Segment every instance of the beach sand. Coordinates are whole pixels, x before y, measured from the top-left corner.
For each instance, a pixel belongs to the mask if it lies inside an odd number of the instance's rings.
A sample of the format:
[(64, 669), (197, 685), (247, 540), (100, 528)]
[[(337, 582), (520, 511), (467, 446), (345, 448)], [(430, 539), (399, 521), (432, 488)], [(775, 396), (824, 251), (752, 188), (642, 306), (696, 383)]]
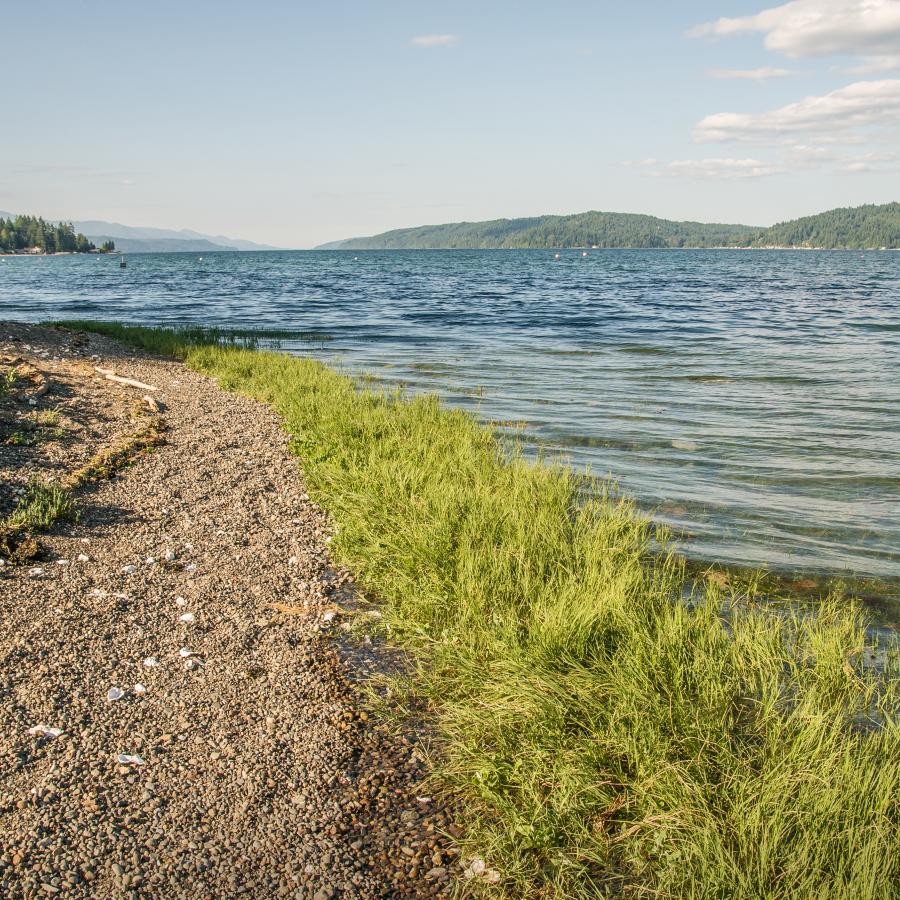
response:
[[(220, 390), (213, 381), (175, 362), (146, 358), (101, 337), (22, 325), (0, 325), (0, 365), (20, 373), (12, 392), (0, 400), (0, 516), (8, 516), (34, 477), (78, 484), (73, 493), (80, 518), (38, 535), (38, 555), (0, 569), (0, 895), (95, 897), (427, 897), (447, 894), (456, 852), (446, 832), (459, 833), (451, 813), (422, 781), (428, 775), (418, 729), (389, 730), (365, 707), (361, 691), (370, 677), (395, 663), (377, 641), (351, 642), (341, 627), (357, 609), (351, 577), (328, 562), (328, 518), (308, 496), (276, 414), (256, 401)], [(153, 387), (152, 391), (108, 380), (95, 366)]]

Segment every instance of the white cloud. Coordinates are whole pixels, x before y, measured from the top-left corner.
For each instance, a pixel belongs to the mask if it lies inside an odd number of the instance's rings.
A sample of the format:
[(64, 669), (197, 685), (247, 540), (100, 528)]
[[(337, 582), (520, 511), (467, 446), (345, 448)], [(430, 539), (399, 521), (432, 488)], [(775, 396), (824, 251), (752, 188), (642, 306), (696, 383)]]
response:
[(460, 39), (459, 36), (452, 34), (429, 34), (412, 37), (409, 43), (413, 46), (429, 48), (434, 47), (443, 47), (452, 45), (458, 43)]
[(865, 76), (898, 70), (900, 70), (900, 55), (889, 55), (887, 56), (873, 56), (866, 59), (866, 61), (857, 66), (850, 67), (844, 70), (848, 74), (859, 76)]
[(694, 127), (694, 139), (699, 142), (719, 141), (724, 142), (778, 142), (811, 135), (817, 140), (852, 143), (860, 140), (859, 130), (900, 124), (900, 78), (877, 81), (863, 81), (854, 83), (825, 95), (808, 97), (800, 101), (763, 113), (741, 113), (725, 112), (707, 116)]
[(754, 15), (732, 18), (726, 17), (697, 26), (688, 33), (692, 37), (733, 35), (753, 32), (765, 34), (765, 47), (796, 58), (832, 54), (850, 54), (864, 57), (896, 54), (900, 48), (900, 0), (794, 0), (783, 5), (766, 9)]
[(721, 69), (721, 68), (709, 70), (707, 74), (711, 77), (719, 79), (742, 79), (758, 81), (764, 81), (770, 79), (791, 76), (795, 74), (793, 70), (771, 67), (761, 67), (759, 68), (746, 70), (738, 69)]
[(651, 159), (625, 161), (623, 165), (636, 169), (646, 176), (683, 178), (692, 180), (743, 181), (783, 174), (824, 170), (834, 175), (893, 172), (900, 171), (900, 153), (889, 151), (876, 151), (852, 154), (837, 149), (832, 145), (803, 144), (797, 143), (779, 148), (775, 159), (764, 160), (755, 158), (709, 158), (676, 160), (666, 163)]
[(783, 169), (780, 165), (751, 158), (707, 158), (695, 160), (676, 160), (671, 162), (656, 174), (691, 178), (721, 180), (750, 179), (769, 176), (780, 173)]
[(797, 144), (784, 149), (783, 154), (786, 163), (792, 170), (827, 168), (836, 174), (895, 171), (900, 163), (900, 154), (892, 151), (874, 151), (852, 154), (837, 150), (833, 145), (823, 146), (819, 145)]

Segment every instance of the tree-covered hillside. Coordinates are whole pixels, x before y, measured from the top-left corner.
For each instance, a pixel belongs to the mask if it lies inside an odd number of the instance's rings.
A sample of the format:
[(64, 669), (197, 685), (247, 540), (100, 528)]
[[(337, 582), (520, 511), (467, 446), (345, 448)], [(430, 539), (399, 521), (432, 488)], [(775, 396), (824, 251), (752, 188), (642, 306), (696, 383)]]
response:
[(678, 222), (645, 215), (593, 212), (571, 215), (456, 223), (394, 230), (370, 237), (358, 238), (326, 244), (321, 249), (469, 249), (617, 247), (622, 248), (749, 247), (783, 246), (788, 247), (861, 248), (900, 247), (900, 203), (835, 210), (767, 228), (739, 225)]
[(854, 208), (841, 208), (779, 224), (765, 230), (755, 243), (767, 245), (828, 248), (900, 248), (900, 203), (895, 202), (881, 205), (866, 205)]
[[(0, 252), (12, 253), (37, 249), (44, 253), (67, 252), (89, 252), (96, 249), (94, 244), (83, 234), (76, 232), (72, 223), (50, 223), (39, 217), (19, 215), (8, 219), (0, 218)], [(104, 251), (114, 249), (111, 245), (103, 247)]]
[(548, 216), (431, 226), (395, 230), (371, 237), (338, 242), (339, 249), (492, 249), (515, 248), (615, 247), (665, 248), (670, 247), (707, 247), (738, 244), (746, 245), (761, 229), (747, 226), (676, 222), (645, 215), (599, 212), (594, 211), (567, 216)]

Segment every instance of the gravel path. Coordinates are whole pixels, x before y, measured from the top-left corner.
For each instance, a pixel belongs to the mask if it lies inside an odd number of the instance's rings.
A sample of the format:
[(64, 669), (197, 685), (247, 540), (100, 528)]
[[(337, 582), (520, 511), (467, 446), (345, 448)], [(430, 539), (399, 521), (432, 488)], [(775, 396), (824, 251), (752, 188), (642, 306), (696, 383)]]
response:
[[(38, 410), (55, 410), (65, 436), (28, 447), (8, 447), (0, 434), (0, 483), (8, 495), (35, 472), (54, 471), (127, 433), (141, 391), (105, 380), (91, 369), (96, 364), (158, 387), (166, 441), (114, 477), (77, 492), (80, 520), (41, 538), (43, 557), (24, 566), (3, 565), (0, 575), (0, 897), (148, 897), (428, 897), (448, 894), (455, 853), (444, 833), (459, 833), (449, 814), (419, 783), (425, 774), (415, 735), (389, 733), (366, 714), (355, 689), (357, 657), (342, 650), (341, 613), (334, 605), (348, 591), (348, 576), (328, 565), (326, 518), (309, 498), (276, 416), (260, 403), (225, 392), (178, 363), (141, 358), (105, 340), (25, 326), (0, 325), (0, 352), (26, 361), (45, 375), (50, 389), (33, 404), (6, 405), (7, 428)], [(29, 734), (36, 725), (63, 731), (59, 736)]]

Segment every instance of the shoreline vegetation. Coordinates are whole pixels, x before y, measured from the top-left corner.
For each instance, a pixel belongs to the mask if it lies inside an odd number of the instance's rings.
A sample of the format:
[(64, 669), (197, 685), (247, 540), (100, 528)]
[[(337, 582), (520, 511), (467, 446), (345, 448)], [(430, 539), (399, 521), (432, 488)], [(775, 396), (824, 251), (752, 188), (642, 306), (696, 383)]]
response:
[(666, 536), (615, 494), (579, 504), (579, 477), (567, 469), (508, 456), (490, 429), (465, 412), (445, 408), (434, 398), (369, 391), (316, 361), (253, 348), (253, 342), (202, 329), (172, 330), (78, 321), (59, 325), (104, 334), (151, 353), (175, 357), (230, 390), (265, 401), (282, 417), (311, 494), (334, 519), (333, 558), (353, 571), (365, 593), (379, 599), (389, 637), (411, 653), (412, 670), (392, 685), (401, 710), (424, 711), (437, 736), (436, 777), (466, 803), (465, 850), (483, 860), (496, 883), (479, 887), (500, 896), (585, 898), (612, 895), (674, 897), (894, 897), (900, 880), (900, 687), (898, 649), (867, 644), (863, 610), (851, 601), (825, 597), (814, 610), (773, 609), (747, 592), (711, 581), (702, 592), (691, 586), (683, 562), (667, 548)]
[(71, 222), (50, 223), (40, 217), (19, 215), (5, 219), (0, 216), (0, 255), (6, 256), (25, 255), (62, 255), (88, 253), (110, 253), (115, 251), (114, 241), (106, 241), (98, 249), (83, 233), (77, 233)]
[(884, 250), (900, 248), (900, 203), (834, 209), (815, 215), (780, 223), (768, 228), (740, 225), (668, 220), (646, 215), (591, 211), (567, 216), (550, 215), (527, 218), (466, 222), (398, 229), (371, 236), (331, 242), (315, 249), (365, 250), (370, 249), (769, 249), (863, 249)]

